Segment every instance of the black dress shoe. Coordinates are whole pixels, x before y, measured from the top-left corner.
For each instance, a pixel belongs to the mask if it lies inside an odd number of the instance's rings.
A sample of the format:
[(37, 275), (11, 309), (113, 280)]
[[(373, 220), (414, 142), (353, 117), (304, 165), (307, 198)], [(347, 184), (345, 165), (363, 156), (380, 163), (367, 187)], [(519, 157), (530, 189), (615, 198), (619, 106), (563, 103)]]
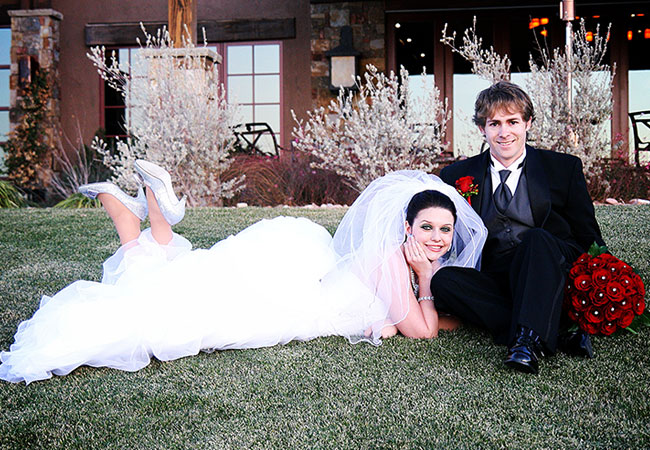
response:
[(558, 350), (569, 355), (589, 358), (593, 358), (594, 354), (589, 335), (585, 332), (581, 330), (562, 333), (558, 338)]
[(537, 374), (539, 370), (538, 367), (538, 361), (539, 357), (544, 356), (543, 349), (543, 345), (540, 338), (535, 331), (521, 325), (515, 337), (514, 343), (509, 348), (508, 353), (504, 362), (507, 366), (515, 370), (527, 373)]

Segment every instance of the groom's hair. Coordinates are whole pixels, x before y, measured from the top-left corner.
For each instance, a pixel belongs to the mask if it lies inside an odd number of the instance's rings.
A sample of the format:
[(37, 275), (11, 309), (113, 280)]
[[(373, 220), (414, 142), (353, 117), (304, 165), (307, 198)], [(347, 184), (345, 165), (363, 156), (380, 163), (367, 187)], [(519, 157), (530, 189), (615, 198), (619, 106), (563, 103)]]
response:
[(452, 214), (455, 224), (456, 220), (456, 208), (454, 203), (447, 195), (435, 190), (425, 190), (414, 195), (411, 199), (406, 210), (406, 220), (412, 227), (417, 214), (422, 210), (432, 207), (436, 207), (448, 210)]
[(505, 81), (499, 81), (478, 94), (475, 104), (475, 113), (473, 117), (474, 124), (485, 128), (486, 120), (498, 111), (502, 110), (512, 114), (517, 113), (521, 113), (524, 120), (535, 119), (533, 104), (529, 96), (517, 85), (513, 83)]

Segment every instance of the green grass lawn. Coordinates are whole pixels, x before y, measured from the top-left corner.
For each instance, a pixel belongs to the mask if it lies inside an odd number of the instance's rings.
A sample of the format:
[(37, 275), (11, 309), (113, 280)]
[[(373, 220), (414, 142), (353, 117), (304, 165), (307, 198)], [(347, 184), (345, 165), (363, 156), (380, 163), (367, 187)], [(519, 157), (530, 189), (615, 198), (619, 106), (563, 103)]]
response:
[[(627, 332), (592, 339), (597, 358), (589, 361), (560, 354), (543, 360), (538, 377), (505, 370), (501, 362), (506, 348), (493, 345), (487, 333), (465, 327), (431, 341), (417, 341), (399, 337), (386, 340), (382, 346), (350, 345), (342, 338), (334, 337), (264, 349), (223, 351), (163, 363), (157, 361), (135, 373), (83, 367), (66, 376), (26, 385), (0, 382), (0, 449), (65, 448), (512, 448), (649, 448), (650, 440), (650, 328), (644, 328), (636, 335)], [(50, 295), (77, 279), (100, 280), (102, 261), (118, 248), (117, 235), (101, 210), (20, 209), (0, 211), (0, 349), (8, 350), (18, 323), (31, 317), (43, 295)], [(193, 208), (175, 229), (199, 247), (206, 247), (262, 218), (283, 214), (307, 216), (334, 231), (344, 211), (270, 208), (219, 209)], [(631, 264), (650, 285), (650, 208), (641, 206), (597, 207), (597, 215), (611, 252)]]

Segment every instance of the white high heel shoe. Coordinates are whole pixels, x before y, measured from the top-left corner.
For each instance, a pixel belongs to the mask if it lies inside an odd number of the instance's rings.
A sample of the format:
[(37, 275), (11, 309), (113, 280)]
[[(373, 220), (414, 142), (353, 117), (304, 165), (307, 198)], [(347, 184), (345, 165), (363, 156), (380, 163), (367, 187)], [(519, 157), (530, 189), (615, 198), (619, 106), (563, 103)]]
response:
[(138, 193), (136, 197), (129, 196), (113, 183), (107, 182), (99, 182), (82, 185), (78, 187), (78, 192), (91, 199), (95, 199), (101, 193), (109, 194), (113, 196), (142, 221), (145, 219), (148, 213), (148, 207), (146, 197), (142, 187), (138, 187)]
[(144, 184), (152, 190), (162, 213), (165, 219), (170, 225), (174, 225), (183, 219), (185, 211), (186, 195), (179, 201), (174, 192), (172, 187), (170, 174), (163, 168), (153, 163), (143, 160), (136, 160), (134, 165), (136, 170), (141, 177)]

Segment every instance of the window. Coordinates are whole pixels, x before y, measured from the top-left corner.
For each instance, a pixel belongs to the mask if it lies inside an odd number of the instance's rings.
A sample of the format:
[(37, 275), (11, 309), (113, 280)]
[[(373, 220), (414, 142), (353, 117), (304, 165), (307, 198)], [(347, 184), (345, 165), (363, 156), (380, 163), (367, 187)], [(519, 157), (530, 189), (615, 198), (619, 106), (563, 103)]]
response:
[[(225, 44), (224, 49), (225, 81), (229, 102), (237, 102), (241, 107), (242, 123), (267, 123), (273, 131), (277, 142), (281, 143), (282, 118), (281, 71), (281, 43), (265, 43)], [(260, 138), (260, 149), (272, 152), (272, 136), (265, 135)]]
[[(10, 91), (9, 87), (10, 71), (11, 28), (0, 28), (0, 142), (5, 142), (10, 128), (9, 123)], [(0, 172), (4, 171), (4, 152), (0, 148)]]
[[(281, 42), (256, 42), (255, 43), (215, 44), (207, 46), (223, 56), (223, 63), (219, 68), (220, 81), (226, 86), (228, 101), (240, 104), (241, 115), (239, 122), (244, 123), (263, 122), (269, 125), (279, 145), (281, 144), (282, 117), (281, 70)], [(102, 86), (103, 106), (101, 112), (101, 122), (106, 131), (106, 137), (125, 137), (125, 120), (137, 120), (132, 111), (127, 110), (122, 96), (103, 82)], [(139, 48), (114, 49), (122, 70), (128, 72), (127, 67), (136, 68)], [(259, 140), (261, 149), (271, 149), (273, 144), (271, 135), (265, 135)], [(113, 50), (107, 50), (108, 59)], [(130, 75), (138, 78), (139, 74), (135, 73)]]
[[(628, 100), (628, 106), (629, 112), (636, 112), (650, 110), (650, 62), (647, 57), (650, 51), (650, 14), (631, 14), (625, 30), (628, 43), (630, 67), (628, 74), (629, 83)], [(634, 138), (632, 124), (628, 122), (630, 126), (628, 139), (631, 159), (634, 152)], [(639, 127), (640, 137), (643, 141), (650, 139), (650, 132), (644, 127)], [(641, 165), (645, 165), (650, 163), (648, 152), (639, 152)]]
[[(126, 137), (125, 124), (127, 113), (123, 95), (110, 87), (107, 82), (102, 80), (102, 86), (103, 106), (101, 112), (100, 122), (105, 131), (107, 137)], [(128, 73), (130, 67), (134, 65), (137, 53), (139, 49), (135, 48), (121, 48), (119, 49), (106, 49), (106, 56), (107, 64), (110, 64), (111, 58), (114, 51), (121, 71)]]

